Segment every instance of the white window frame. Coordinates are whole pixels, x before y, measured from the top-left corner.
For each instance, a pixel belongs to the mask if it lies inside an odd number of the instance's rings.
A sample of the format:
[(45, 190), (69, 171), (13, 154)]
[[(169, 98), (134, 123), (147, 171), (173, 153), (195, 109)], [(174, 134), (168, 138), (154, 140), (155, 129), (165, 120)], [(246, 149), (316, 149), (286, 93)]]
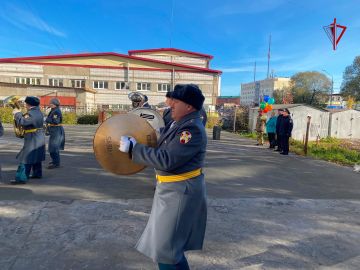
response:
[(159, 82), (157, 91), (160, 92), (166, 92), (170, 91), (171, 87), (171, 85), (167, 83), (160, 83)]
[(49, 86), (62, 87), (63, 87), (63, 79), (49, 78)]
[(108, 89), (108, 81), (93, 81), (93, 89)]
[(26, 77), (16, 77), (15, 80), (16, 83), (22, 84), (35, 85), (39, 85), (41, 84), (41, 80), (40, 78)]
[(71, 87), (76, 88), (84, 88), (85, 86), (85, 80), (77, 79), (72, 79), (71, 82)]
[(120, 81), (116, 81), (115, 84), (115, 90), (129, 90), (129, 84), (128, 82)]
[(151, 91), (151, 83), (147, 82), (138, 82), (136, 88), (137, 91)]

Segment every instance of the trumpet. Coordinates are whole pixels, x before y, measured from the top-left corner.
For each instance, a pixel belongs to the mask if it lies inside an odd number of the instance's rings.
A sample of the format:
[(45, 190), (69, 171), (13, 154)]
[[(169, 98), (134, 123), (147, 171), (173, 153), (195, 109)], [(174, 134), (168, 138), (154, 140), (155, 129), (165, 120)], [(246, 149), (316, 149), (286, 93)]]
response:
[[(20, 97), (18, 96), (11, 96), (4, 100), (5, 105), (6, 104), (7, 104), (14, 109), (21, 109), (20, 100), (19, 102)], [(17, 124), (15, 119), (14, 117), (13, 123), (15, 136), (19, 138), (24, 138), (24, 136), (25, 132), (23, 127)], [(24, 114), (24, 115), (25, 116), (27, 113)]]

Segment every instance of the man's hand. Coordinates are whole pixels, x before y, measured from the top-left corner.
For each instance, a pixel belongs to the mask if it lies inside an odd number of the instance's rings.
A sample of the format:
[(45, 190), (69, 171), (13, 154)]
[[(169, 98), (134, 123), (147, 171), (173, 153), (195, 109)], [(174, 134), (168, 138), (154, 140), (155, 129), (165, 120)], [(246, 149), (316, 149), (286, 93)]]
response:
[(16, 108), (14, 108), (12, 114), (14, 115), (19, 112), (21, 112), (21, 110)]
[(130, 136), (121, 136), (120, 143), (119, 151), (126, 153), (130, 153), (131, 154), (133, 148), (136, 144), (137, 143), (135, 139), (136, 138), (134, 138)]

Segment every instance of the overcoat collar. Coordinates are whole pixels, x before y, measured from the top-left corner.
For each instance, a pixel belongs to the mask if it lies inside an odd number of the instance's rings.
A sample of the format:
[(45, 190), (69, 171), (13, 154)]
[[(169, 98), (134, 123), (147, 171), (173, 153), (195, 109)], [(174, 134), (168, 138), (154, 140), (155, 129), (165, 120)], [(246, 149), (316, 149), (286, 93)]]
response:
[(195, 111), (186, 115), (180, 120), (173, 125), (173, 127), (167, 129), (160, 137), (158, 144), (160, 146), (165, 139), (171, 134), (179, 129), (180, 126), (184, 123), (193, 119), (200, 118), (200, 114), (199, 111)]

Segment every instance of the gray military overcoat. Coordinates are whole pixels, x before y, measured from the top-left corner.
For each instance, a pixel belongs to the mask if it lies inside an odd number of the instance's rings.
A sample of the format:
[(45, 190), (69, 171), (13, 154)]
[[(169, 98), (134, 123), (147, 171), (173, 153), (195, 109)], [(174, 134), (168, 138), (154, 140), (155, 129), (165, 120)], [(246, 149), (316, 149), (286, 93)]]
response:
[(45, 137), (43, 127), (43, 115), (39, 108), (40, 107), (32, 107), (28, 112), (28, 116), (24, 116), (21, 112), (16, 113), (14, 117), (17, 124), (23, 126), (25, 130), (36, 129), (38, 130), (36, 132), (28, 133), (24, 134), (24, 143), (23, 147), (17, 156), (17, 158), (21, 163), (26, 164), (34, 164), (45, 160)]
[[(206, 225), (207, 212), (206, 197), (206, 192), (204, 176), (201, 172), (201, 175), (184, 181), (174, 182), (157, 183), (151, 213), (146, 227), (136, 246), (137, 250), (159, 263), (174, 264), (179, 262), (185, 251), (202, 249)], [(154, 167), (158, 175), (172, 175), (186, 173), (203, 167), (207, 143), (207, 139), (204, 127), (200, 118), (199, 112), (194, 112), (187, 115), (173, 126), (167, 125), (160, 137), (157, 149), (140, 144), (136, 144), (132, 153), (132, 157), (134, 162)]]
[(56, 107), (50, 111), (45, 121), (48, 124), (54, 125), (58, 125), (56, 126), (51, 126), (49, 125), (47, 128), (50, 136), (48, 149), (50, 153), (59, 151), (60, 150), (64, 150), (65, 142), (65, 134), (63, 126), (61, 126), (62, 122), (62, 115), (61, 111), (59, 107)]

